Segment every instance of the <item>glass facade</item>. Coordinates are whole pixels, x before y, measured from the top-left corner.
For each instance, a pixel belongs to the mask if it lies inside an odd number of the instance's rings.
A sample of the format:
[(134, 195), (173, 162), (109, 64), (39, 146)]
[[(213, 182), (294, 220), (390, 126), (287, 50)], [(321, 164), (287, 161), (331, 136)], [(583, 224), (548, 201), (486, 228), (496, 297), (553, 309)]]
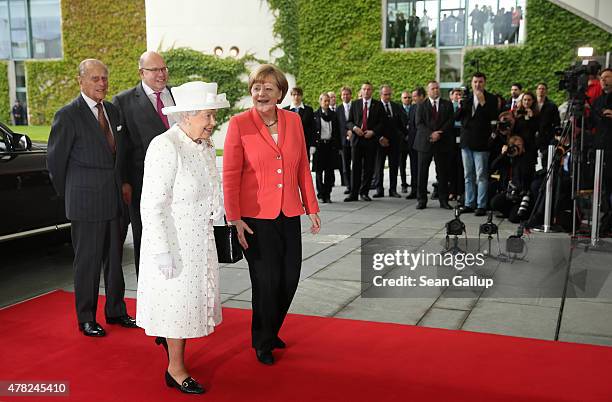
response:
[(0, 0), (0, 59), (12, 59), (19, 60), (33, 58), (39, 59), (44, 58), (62, 58), (61, 37), (61, 28), (60, 5), (59, 0)]
[(467, 46), (491, 46), (523, 43), (525, 39), (524, 13), (526, 0), (387, 0), (382, 3), (386, 7), (384, 41), (387, 49), (403, 49), (434, 48), (438, 49), (438, 76), (442, 88), (447, 89), (460, 85), (462, 80), (462, 49)]
[(524, 20), (525, 0), (386, 0), (386, 18), (385, 47), (390, 48), (436, 48), (511, 44), (522, 43), (525, 37)]

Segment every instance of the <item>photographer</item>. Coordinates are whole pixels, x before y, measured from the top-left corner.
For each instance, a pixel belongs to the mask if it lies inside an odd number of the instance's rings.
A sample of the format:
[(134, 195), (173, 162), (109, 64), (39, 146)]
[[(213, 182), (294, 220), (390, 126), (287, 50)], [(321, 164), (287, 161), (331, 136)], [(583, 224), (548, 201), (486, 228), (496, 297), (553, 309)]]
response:
[(508, 143), (502, 147), (501, 155), (495, 160), (491, 166), (492, 170), (498, 170), (500, 177), (500, 190), (491, 200), (491, 205), (492, 209), (498, 211), (512, 223), (518, 223), (528, 217), (531, 206), (531, 199), (529, 191), (530, 185), (530, 181), (528, 172), (532, 169), (531, 162), (525, 151), (524, 140), (520, 136), (514, 135), (508, 139)]
[(540, 126), (539, 115), (537, 108), (536, 99), (532, 92), (525, 92), (522, 96), (518, 107), (514, 113), (515, 121), (513, 132), (514, 135), (519, 135), (524, 141), (524, 146), (526, 154), (529, 158), (533, 166), (532, 167), (531, 178), (535, 170), (535, 165), (537, 161), (537, 149), (536, 140)]

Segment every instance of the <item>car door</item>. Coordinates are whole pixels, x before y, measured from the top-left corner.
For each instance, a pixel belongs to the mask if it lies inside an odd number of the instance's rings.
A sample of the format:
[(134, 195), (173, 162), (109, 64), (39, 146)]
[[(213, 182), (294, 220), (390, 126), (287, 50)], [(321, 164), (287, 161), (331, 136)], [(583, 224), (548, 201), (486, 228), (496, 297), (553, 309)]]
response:
[[(16, 233), (53, 226), (65, 222), (62, 207), (60, 216), (59, 205), (60, 201), (54, 191), (46, 165), (46, 147), (35, 147), (29, 151), (27, 144), (13, 141), (11, 150), (7, 152), (7, 156), (2, 161), (1, 188), (3, 201), (2, 206), (5, 210), (4, 216), (8, 216), (8, 224), (3, 226), (2, 232)], [(9, 134), (5, 134), (5, 145), (8, 140)]]

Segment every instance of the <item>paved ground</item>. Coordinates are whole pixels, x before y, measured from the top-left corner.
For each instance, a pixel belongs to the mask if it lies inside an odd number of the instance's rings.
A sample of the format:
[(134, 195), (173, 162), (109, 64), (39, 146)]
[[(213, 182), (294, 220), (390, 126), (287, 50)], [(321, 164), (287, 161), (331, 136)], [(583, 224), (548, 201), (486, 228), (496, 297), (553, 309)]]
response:
[[(315, 236), (309, 234), (307, 218), (303, 218), (303, 265), (300, 285), (291, 309), (293, 313), (406, 324), (547, 339), (554, 339), (559, 316), (565, 271), (569, 263), (573, 289), (564, 306), (559, 340), (612, 346), (612, 253), (588, 250), (577, 246), (571, 253), (567, 234), (532, 234), (527, 241), (527, 261), (503, 262), (487, 259), (488, 276), (495, 279), (494, 289), (477, 289), (469, 293), (453, 287), (443, 288), (420, 297), (382, 298), (362, 298), (361, 255), (361, 238), (400, 238), (413, 250), (440, 251), (445, 236), (444, 223), (452, 218), (452, 211), (437, 209), (437, 201), (429, 201), (427, 210), (417, 211), (413, 200), (383, 198), (368, 202), (343, 203), (343, 188), (336, 187), (332, 195), (333, 204), (321, 204), (322, 232)], [(57, 288), (72, 290), (72, 254), (70, 246), (41, 247), (36, 242), (34, 247), (16, 247), (3, 245), (2, 278), (0, 285), (0, 306), (6, 306)], [(250, 309), (251, 288), (245, 260), (221, 267), (221, 289), (224, 306)], [(124, 268), (128, 296), (134, 297), (137, 285), (131, 244), (125, 245)], [(485, 219), (467, 215), (463, 217), (470, 237), (477, 236), (478, 225)], [(500, 235), (503, 244), (508, 236), (516, 232), (516, 226), (496, 219), (500, 226)]]

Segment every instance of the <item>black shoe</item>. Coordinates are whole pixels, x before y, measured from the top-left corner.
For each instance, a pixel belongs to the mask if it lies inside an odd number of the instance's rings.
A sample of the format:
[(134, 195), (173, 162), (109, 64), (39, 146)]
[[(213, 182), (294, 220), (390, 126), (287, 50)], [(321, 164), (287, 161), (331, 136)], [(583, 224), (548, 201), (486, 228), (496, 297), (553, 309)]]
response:
[(93, 337), (102, 337), (106, 335), (105, 331), (99, 324), (94, 321), (88, 321), (90, 322), (79, 323), (79, 328), (82, 333), (86, 336)]
[(474, 215), (477, 216), (485, 216), (486, 214), (486, 210), (483, 208), (477, 208)]
[(444, 201), (440, 201), (440, 208), (449, 210), (453, 209), (449, 204), (449, 203)]
[(417, 209), (421, 210), (426, 208), (426, 202), (419, 201), (417, 204), (416, 209)]
[(277, 348), (278, 349), (285, 349), (286, 347), (286, 345), (284, 341), (278, 337), (277, 337), (273, 345), (273, 349)]
[(332, 203), (331, 199), (329, 198), (331, 197), (326, 197), (328, 198), (324, 198), (323, 202), (326, 203)]
[(181, 392), (189, 394), (204, 394), (205, 390), (198, 382), (191, 377), (187, 377), (180, 385), (166, 370), (165, 376), (165, 380), (168, 387), (173, 388), (178, 388)]
[(155, 344), (157, 345), (161, 345), (164, 347), (167, 357), (169, 358), (168, 350), (168, 346), (166, 338), (162, 337), (156, 337), (155, 340)]
[(317, 199), (322, 200), (323, 200), (323, 197), (319, 194), (317, 194)]
[(259, 362), (266, 365), (273, 365), (274, 363), (274, 358), (271, 351), (264, 350), (260, 350), (256, 349), (256, 356)]
[(389, 191), (389, 197), (396, 198), (402, 198), (400, 194), (399, 194), (395, 191)]
[(416, 191), (411, 191), (408, 195), (408, 196), (404, 197), (407, 199), (416, 199), (417, 197)]
[(366, 194), (364, 194), (360, 196), (360, 199), (364, 201), (372, 201), (372, 199)]
[(499, 212), (495, 214), (495, 217), (498, 218), (503, 219), (507, 219), (508, 217), (507, 215), (502, 212)]
[(347, 195), (351, 193), (351, 191), (352, 190), (348, 189), (344, 191), (344, 194)]
[(401, 193), (407, 193), (408, 191), (408, 186), (406, 185), (401, 185)]
[(359, 200), (356, 198), (358, 197), (351, 196), (344, 198), (344, 202), (351, 202)]
[(380, 192), (378, 192), (374, 194), (372, 198), (382, 198), (384, 197), (384, 193)]
[(474, 208), (467, 206), (462, 206), (459, 208), (459, 212), (462, 214), (466, 213), (470, 213), (474, 212)]
[(432, 198), (430, 199), (435, 200), (439, 198), (439, 195), (437, 189), (436, 189), (432, 192), (431, 197)]
[(139, 328), (136, 324), (136, 320), (129, 316), (130, 315), (125, 315), (125, 316), (110, 318), (112, 317), (107, 317), (106, 319), (106, 323), (109, 324), (118, 324), (126, 328)]

